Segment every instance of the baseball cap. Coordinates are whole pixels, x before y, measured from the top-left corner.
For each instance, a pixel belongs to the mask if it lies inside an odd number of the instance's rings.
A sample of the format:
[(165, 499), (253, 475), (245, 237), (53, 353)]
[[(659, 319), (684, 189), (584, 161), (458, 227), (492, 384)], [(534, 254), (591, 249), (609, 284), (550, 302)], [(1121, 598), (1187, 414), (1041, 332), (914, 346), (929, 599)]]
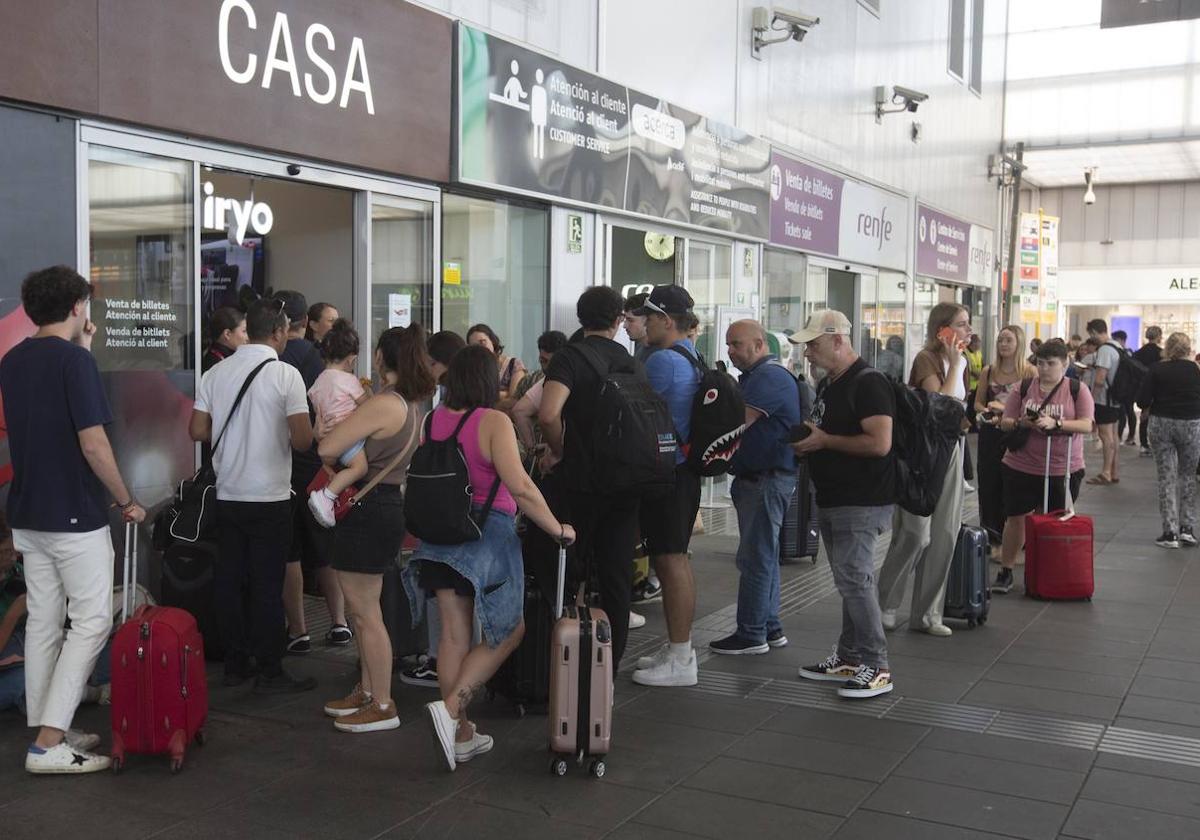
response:
[(302, 319), (307, 318), (308, 308), (307, 300), (303, 294), (297, 291), (283, 290), (276, 292), (271, 299), (278, 301), (283, 301), (283, 311), (293, 323)]
[(691, 311), (694, 305), (693, 297), (683, 287), (675, 285), (660, 285), (654, 287), (643, 304), (631, 312), (635, 315), (661, 314), (668, 315), (680, 315)]
[(851, 335), (852, 329), (850, 322), (844, 314), (836, 310), (825, 309), (815, 311), (811, 314), (805, 328), (789, 336), (788, 340), (793, 344), (805, 344), (823, 335)]

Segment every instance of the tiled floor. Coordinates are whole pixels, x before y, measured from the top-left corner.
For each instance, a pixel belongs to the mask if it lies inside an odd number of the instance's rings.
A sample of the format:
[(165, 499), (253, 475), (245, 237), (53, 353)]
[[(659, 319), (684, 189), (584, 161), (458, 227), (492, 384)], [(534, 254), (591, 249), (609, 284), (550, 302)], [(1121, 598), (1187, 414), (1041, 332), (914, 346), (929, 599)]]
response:
[[(502, 700), (477, 705), (482, 728), (497, 736), (496, 750), (449, 775), (435, 760), (420, 707), (433, 693), (396, 684), (404, 725), (396, 731), (355, 737), (334, 732), (319, 705), (354, 684), (353, 657), (321, 650), (291, 666), (322, 681), (319, 691), (306, 697), (264, 700), (239, 689), (214, 688), (208, 745), (191, 753), (183, 773), (172, 777), (162, 759), (134, 759), (124, 775), (33, 779), (19, 767), (27, 732), (14, 714), (0, 720), (0, 838), (40, 838), (68, 833), (85, 837), (412, 838), (424, 837), (749, 838), (1075, 838), (1200, 838), (1200, 551), (1163, 551), (1150, 542), (1159, 532), (1151, 463), (1125, 447), (1121, 485), (1087, 489), (1079, 508), (1096, 519), (1097, 594), (1092, 603), (1042, 603), (1013, 594), (995, 599), (988, 625), (940, 640), (901, 629), (889, 636), (897, 689), (890, 697), (855, 705), (796, 679), (796, 666), (824, 655), (837, 634), (841, 604), (830, 591), (825, 563), (784, 567), (789, 647), (758, 657), (712, 657), (703, 664), (701, 685), (691, 690), (648, 690), (618, 678), (614, 750), (602, 781), (578, 771), (558, 780), (548, 774), (544, 717), (517, 718)], [(694, 542), (700, 598), (697, 640), (708, 639), (729, 625), (736, 592), (735, 537), (709, 535)], [(653, 648), (664, 629), (659, 607), (653, 605), (631, 644)], [(105, 731), (107, 709), (85, 706), (78, 719), (85, 728)]]

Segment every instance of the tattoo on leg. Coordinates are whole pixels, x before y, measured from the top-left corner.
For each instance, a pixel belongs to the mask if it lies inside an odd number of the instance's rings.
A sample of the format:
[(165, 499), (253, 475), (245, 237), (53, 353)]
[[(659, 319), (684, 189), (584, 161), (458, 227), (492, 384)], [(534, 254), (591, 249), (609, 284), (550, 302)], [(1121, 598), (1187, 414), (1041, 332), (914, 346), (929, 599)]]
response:
[(459, 710), (459, 718), (463, 716), (472, 701), (478, 694), (483, 687), (483, 683), (475, 683), (460, 689), (457, 694)]

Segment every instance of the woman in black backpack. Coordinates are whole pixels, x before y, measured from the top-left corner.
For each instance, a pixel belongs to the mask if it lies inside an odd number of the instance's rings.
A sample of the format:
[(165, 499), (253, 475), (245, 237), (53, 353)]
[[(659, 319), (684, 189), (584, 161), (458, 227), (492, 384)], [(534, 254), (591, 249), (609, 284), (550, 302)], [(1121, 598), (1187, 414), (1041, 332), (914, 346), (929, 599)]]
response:
[[(523, 635), (524, 575), (520, 543), (514, 525), (518, 507), (532, 524), (566, 545), (576, 539), (573, 527), (558, 520), (523, 467), (512, 422), (504, 413), (493, 409), (500, 391), (495, 356), (484, 347), (470, 346), (455, 354), (447, 371), (445, 401), (425, 423), (422, 453), (435, 449), (430, 444), (455, 439), (466, 470), (472, 502), (473, 533), (439, 545), (423, 539), (403, 575), (413, 609), (414, 622), (420, 622), (427, 598), (437, 598), (442, 624), (437, 660), (442, 699), (426, 706), (449, 770), (493, 748), (492, 738), (479, 732), (467, 716), (469, 703), (518, 645)], [(453, 498), (418, 521), (416, 510), (429, 510), (429, 506), (409, 505), (413, 531), (426, 535), (444, 529), (453, 516)], [(433, 498), (447, 475), (421, 476), (422, 492)], [(482, 631), (483, 642), (472, 646), (473, 629), (477, 618)], [(418, 479), (415, 463), (409, 492)]]

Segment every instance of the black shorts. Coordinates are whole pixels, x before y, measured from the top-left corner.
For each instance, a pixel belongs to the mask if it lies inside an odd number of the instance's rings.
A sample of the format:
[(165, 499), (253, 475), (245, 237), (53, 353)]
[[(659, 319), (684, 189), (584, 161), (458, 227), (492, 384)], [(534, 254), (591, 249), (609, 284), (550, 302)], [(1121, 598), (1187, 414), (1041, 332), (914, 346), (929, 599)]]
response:
[(685, 465), (677, 465), (675, 472), (675, 489), (667, 494), (643, 499), (640, 506), (640, 529), (650, 556), (687, 553), (699, 506), (701, 487), (701, 477)]
[(404, 537), (404, 508), (403, 495), (399, 486), (380, 483), (334, 527), (334, 549), (332, 555), (332, 567), (338, 571), (366, 574), (383, 574), (397, 562)]
[(1098, 426), (1118, 423), (1124, 413), (1124, 409), (1119, 406), (1107, 406), (1098, 404), (1094, 406), (1094, 414), (1095, 422)]
[[(1043, 510), (1044, 487), (1044, 476), (1031, 474), (1013, 469), (1002, 463), (1003, 497), (1004, 512), (1006, 517), (1021, 516)], [(1051, 511), (1065, 509), (1064, 483), (1060, 475), (1051, 478), (1049, 490), (1049, 507)], [(1072, 473), (1070, 481), (1072, 499), (1078, 500), (1084, 474), (1082, 469)]]
[(471, 582), (450, 566), (444, 563), (430, 560), (419, 560), (418, 578), (420, 588), (424, 590), (427, 598), (434, 598), (438, 590), (451, 590), (457, 595), (468, 598), (474, 598), (475, 592), (474, 587)]

